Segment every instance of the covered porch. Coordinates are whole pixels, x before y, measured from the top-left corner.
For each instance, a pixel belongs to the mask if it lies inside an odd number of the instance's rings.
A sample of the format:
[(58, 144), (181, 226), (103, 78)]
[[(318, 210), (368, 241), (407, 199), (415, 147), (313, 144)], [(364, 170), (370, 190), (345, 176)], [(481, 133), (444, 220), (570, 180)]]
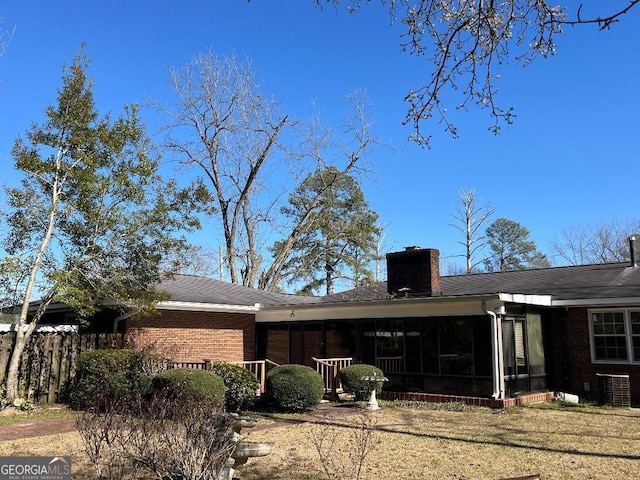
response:
[[(545, 360), (543, 315), (540, 304), (546, 299), (516, 298), (511, 295), (495, 295), (459, 298), (430, 297), (344, 303), (265, 308), (256, 314), (256, 358), (268, 358), (278, 363), (298, 363), (317, 368), (317, 359), (352, 358), (353, 363), (375, 364), (390, 380), (385, 386), (385, 397), (403, 398), (407, 395), (426, 399), (454, 397), (458, 400), (463, 397), (501, 401), (527, 397), (531, 394), (544, 393), (548, 390)], [(464, 402), (477, 404), (476, 399)]]

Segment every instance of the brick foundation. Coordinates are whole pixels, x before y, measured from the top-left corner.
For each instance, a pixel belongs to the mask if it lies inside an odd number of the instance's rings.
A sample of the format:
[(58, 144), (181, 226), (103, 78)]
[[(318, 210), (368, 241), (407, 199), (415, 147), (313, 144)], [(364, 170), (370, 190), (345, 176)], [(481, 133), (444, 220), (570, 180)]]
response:
[(412, 393), (390, 392), (383, 391), (379, 398), (386, 400), (394, 400), (415, 401), (439, 403), (462, 403), (468, 405), (481, 406), (493, 408), (503, 408), (532, 403), (552, 400), (554, 397), (554, 392), (545, 392), (528, 394), (513, 398), (503, 399), (498, 399), (479, 397), (449, 395), (422, 393)]

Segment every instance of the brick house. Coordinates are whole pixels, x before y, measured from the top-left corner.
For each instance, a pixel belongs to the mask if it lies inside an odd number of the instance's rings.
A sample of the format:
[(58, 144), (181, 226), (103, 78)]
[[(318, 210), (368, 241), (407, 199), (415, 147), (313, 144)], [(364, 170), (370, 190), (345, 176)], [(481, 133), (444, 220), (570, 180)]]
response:
[[(267, 358), (275, 362), (313, 365), (311, 358), (352, 357), (356, 362), (378, 365), (389, 379), (386, 392), (469, 396), (504, 401), (537, 392), (561, 391), (596, 400), (614, 388), (624, 388), (634, 404), (640, 403), (640, 268), (635, 264), (635, 245), (631, 263), (601, 264), (440, 277), (438, 250), (412, 248), (388, 255), (388, 282), (323, 297), (308, 297), (269, 293), (205, 278), (180, 276), (159, 286), (170, 295), (170, 300), (158, 303), (158, 315), (138, 318), (133, 311), (118, 317), (113, 323), (120, 331), (135, 332), (139, 339), (155, 344), (178, 361), (226, 360), (245, 361)], [(618, 386), (618, 378), (628, 379)]]

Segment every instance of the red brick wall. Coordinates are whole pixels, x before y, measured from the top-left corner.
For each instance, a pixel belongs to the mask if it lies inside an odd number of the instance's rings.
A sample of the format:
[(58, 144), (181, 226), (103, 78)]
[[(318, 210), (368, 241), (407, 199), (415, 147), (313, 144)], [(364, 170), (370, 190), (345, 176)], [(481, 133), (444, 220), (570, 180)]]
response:
[[(566, 325), (566, 346), (567, 374), (568, 380), (567, 387), (568, 393), (574, 393), (584, 398), (590, 398), (598, 401), (598, 386), (597, 373), (604, 374), (629, 375), (632, 404), (640, 404), (640, 365), (623, 364), (625, 365), (592, 363), (590, 348), (588, 308), (570, 308), (564, 314)], [(590, 383), (590, 393), (584, 391), (585, 382)]]
[(133, 334), (138, 345), (152, 344), (175, 361), (190, 362), (202, 362), (204, 358), (216, 361), (230, 361), (255, 360), (255, 318), (253, 314), (245, 313), (227, 313), (161, 310), (158, 315), (134, 318), (127, 320), (127, 331)]

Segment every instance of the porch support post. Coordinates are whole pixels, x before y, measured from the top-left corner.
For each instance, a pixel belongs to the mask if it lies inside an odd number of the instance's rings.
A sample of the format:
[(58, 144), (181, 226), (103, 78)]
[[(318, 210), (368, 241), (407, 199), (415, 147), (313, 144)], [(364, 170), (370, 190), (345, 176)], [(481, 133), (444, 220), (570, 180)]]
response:
[(491, 318), (491, 334), (492, 342), (491, 346), (492, 356), (492, 380), (493, 390), (492, 397), (496, 399), (504, 399), (504, 375), (502, 339), (501, 316), (492, 311), (487, 310), (486, 312)]

